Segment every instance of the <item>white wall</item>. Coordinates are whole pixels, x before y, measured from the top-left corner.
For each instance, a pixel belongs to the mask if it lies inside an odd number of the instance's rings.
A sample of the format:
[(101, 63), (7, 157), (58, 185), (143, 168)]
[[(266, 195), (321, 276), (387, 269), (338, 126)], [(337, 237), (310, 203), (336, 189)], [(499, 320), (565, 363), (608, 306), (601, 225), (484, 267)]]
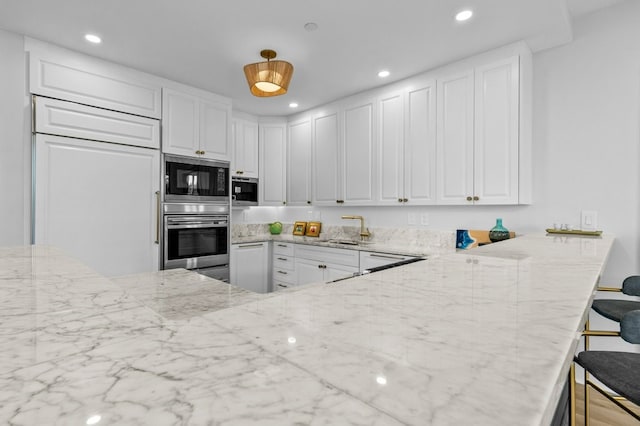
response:
[(233, 211), (233, 222), (293, 221), (315, 219), (330, 224), (349, 224), (339, 217), (343, 214), (362, 214), (370, 226), (408, 226), (408, 212), (427, 213), (430, 229), (474, 228), (491, 229), (497, 217), (503, 218), (505, 227), (518, 233), (541, 232), (554, 223), (580, 224), (580, 210), (594, 210), (598, 212), (599, 228), (616, 235), (617, 239), (603, 281), (618, 283), (629, 274), (640, 273), (638, 212), (640, 207), (639, 157), (640, 49), (640, 2), (626, 2), (612, 8), (583, 17), (574, 23), (574, 41), (570, 44), (534, 54), (533, 127), (534, 202), (532, 206), (386, 207), (262, 207)]
[(22, 36), (0, 30), (0, 220), (0, 246), (28, 244), (30, 238), (29, 227), (30, 173), (29, 160), (30, 156), (29, 133), (29, 99), (26, 95), (26, 75), (24, 45), (24, 40)]

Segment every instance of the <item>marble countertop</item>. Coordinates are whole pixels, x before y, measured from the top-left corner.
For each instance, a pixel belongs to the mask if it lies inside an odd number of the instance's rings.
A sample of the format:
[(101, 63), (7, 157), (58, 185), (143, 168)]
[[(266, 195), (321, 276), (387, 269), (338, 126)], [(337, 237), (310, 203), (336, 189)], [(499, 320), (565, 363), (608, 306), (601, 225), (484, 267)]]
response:
[[(123, 277), (117, 284), (54, 249), (45, 247), (0, 248), (0, 423), (16, 425), (51, 424), (83, 424), (93, 416), (101, 416), (100, 424), (137, 425), (245, 425), (332, 424), (375, 425), (493, 425), (498, 424), (547, 425), (552, 417), (597, 282), (614, 240), (609, 235), (602, 238), (531, 235), (338, 282), (308, 285), (297, 291), (254, 296), (219, 287), (207, 297), (200, 282), (185, 282), (185, 292), (166, 287), (170, 279), (155, 277)], [(195, 307), (188, 316), (167, 307), (172, 301)]]

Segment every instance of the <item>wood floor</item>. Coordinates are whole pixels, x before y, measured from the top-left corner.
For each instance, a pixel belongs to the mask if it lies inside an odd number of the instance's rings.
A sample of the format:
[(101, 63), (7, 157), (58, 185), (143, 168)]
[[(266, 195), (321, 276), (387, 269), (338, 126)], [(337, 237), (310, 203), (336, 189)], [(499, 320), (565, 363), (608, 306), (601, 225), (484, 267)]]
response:
[[(621, 409), (609, 401), (595, 390), (591, 388), (590, 393), (590, 411), (590, 426), (639, 426), (640, 422), (632, 418)], [(576, 388), (576, 425), (580, 426), (584, 425), (584, 385), (578, 384)], [(640, 413), (640, 409), (632, 404), (628, 404), (635, 412)]]

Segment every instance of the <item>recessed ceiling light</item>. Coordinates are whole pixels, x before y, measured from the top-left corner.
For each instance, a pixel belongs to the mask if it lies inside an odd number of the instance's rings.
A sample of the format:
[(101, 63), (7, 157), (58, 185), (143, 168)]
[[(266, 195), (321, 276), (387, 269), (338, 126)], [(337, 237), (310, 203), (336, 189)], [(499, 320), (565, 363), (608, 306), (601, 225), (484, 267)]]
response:
[(99, 36), (92, 34), (86, 34), (85, 37), (86, 40), (92, 43), (97, 44), (101, 43), (101, 39)]
[(304, 25), (305, 30), (309, 32), (310, 32), (314, 31), (318, 29), (318, 25), (317, 24), (313, 22), (309, 22)]
[(294, 102), (291, 102), (289, 105), (290, 108), (297, 108), (299, 106), (298, 103)]
[(470, 10), (463, 10), (456, 14), (455, 19), (460, 22), (465, 21), (471, 18), (473, 14), (474, 13)]
[(383, 70), (378, 73), (378, 77), (384, 78), (389, 76), (390, 74), (391, 73), (387, 70)]

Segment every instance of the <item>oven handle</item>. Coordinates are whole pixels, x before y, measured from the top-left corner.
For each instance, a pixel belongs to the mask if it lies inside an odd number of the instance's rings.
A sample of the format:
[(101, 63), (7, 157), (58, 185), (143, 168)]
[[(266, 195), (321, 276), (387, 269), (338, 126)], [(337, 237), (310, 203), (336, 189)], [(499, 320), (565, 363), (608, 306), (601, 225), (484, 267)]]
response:
[(202, 221), (200, 222), (192, 222), (176, 224), (172, 224), (168, 223), (167, 225), (167, 229), (183, 229), (204, 228), (212, 228), (210, 227), (218, 228), (227, 227), (228, 225), (226, 222), (222, 223), (218, 222)]

